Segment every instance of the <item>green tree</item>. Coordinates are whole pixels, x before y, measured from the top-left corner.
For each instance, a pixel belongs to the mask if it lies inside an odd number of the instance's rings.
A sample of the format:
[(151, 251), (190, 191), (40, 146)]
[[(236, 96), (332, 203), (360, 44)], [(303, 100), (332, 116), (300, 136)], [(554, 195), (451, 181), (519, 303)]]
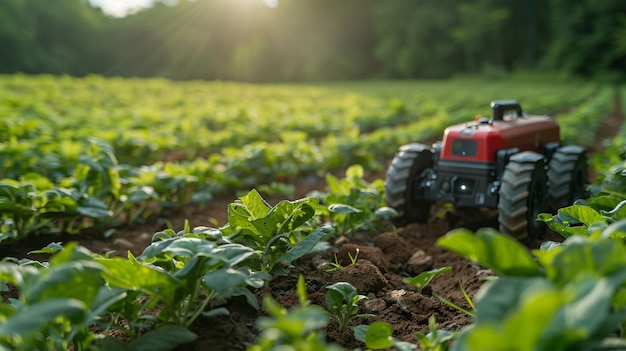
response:
[(4, 0), (0, 2), (0, 48), (0, 72), (5, 73), (9, 73), (21, 70), (27, 71), (31, 71), (35, 70), (37, 63), (34, 57), (28, 55), (29, 50), (32, 49), (34, 40), (37, 32), (34, 19), (29, 15), (27, 5), (23, 0)]
[(620, 49), (620, 30), (624, 30), (623, 24), (620, 20), (626, 12), (626, 1), (604, 1), (582, 0), (573, 2), (565, 0), (550, 0), (550, 18), (551, 34), (550, 43), (543, 63), (545, 68), (552, 70), (559, 70), (588, 77), (593, 76), (611, 74), (620, 72), (624, 73), (624, 64), (626, 57), (626, 52)]
[(375, 56), (381, 62), (385, 76), (413, 78), (420, 77), (440, 77), (447, 76), (460, 70), (461, 65), (458, 58), (461, 54), (461, 49), (456, 45), (452, 34), (454, 26), (458, 21), (457, 8), (458, 0), (427, 0), (421, 1), (403, 0), (381, 2), (376, 8), (377, 38), (375, 50)]

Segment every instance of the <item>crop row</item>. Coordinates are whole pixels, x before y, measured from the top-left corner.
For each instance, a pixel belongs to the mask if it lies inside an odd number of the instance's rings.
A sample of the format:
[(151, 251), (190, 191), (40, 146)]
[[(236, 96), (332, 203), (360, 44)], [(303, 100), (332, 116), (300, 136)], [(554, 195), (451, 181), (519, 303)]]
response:
[(323, 176), (326, 172), (343, 170), (350, 164), (361, 164), (367, 170), (380, 170), (401, 144), (438, 137), (447, 125), (472, 119), (476, 113), (488, 115), (488, 100), (505, 92), (518, 98), (531, 113), (547, 113), (580, 103), (584, 106), (591, 97), (600, 95), (593, 84), (571, 83), (538, 84), (534, 83), (472, 80), (409, 82), (332, 83), (313, 85), (252, 85), (221, 82), (174, 82), (158, 79), (127, 79), (92, 77), (81, 78), (13, 75), (0, 77), (0, 114), (0, 206), (3, 210), (0, 222), (0, 240), (20, 239), (32, 233), (77, 232), (86, 226), (102, 225), (107, 227), (144, 220), (163, 208), (210, 201), (215, 194), (227, 190), (249, 189), (267, 184), (289, 183), (301, 176)]
[[(363, 169), (359, 166), (352, 166), (344, 179), (328, 178), (330, 192), (294, 201), (285, 200), (272, 207), (254, 190), (229, 205), (228, 223), (220, 228), (199, 227), (191, 229), (187, 226), (177, 233), (170, 229), (155, 233), (151, 244), (137, 257), (129, 253), (127, 258), (94, 254), (74, 243), (63, 246), (55, 242), (34, 253), (53, 253), (49, 262), (9, 258), (0, 261), (0, 290), (16, 289), (18, 296), (0, 307), (0, 349), (104, 349), (131, 349), (170, 350), (181, 344), (194, 340), (196, 336), (188, 329), (199, 316), (214, 316), (230, 313), (222, 304), (230, 297), (242, 295), (251, 306), (259, 308), (252, 292), (268, 282), (274, 275), (287, 275), (296, 260), (312, 250), (320, 241), (379, 223), (394, 212), (383, 207), (382, 182), (367, 183), (362, 179)], [(352, 296), (347, 286), (330, 287), (329, 296), (336, 300), (340, 313), (343, 295)], [(128, 344), (122, 343), (115, 333), (120, 333), (132, 341)]]
[[(0, 265), (2, 288), (16, 287), (19, 297), (0, 307), (0, 343), (4, 348), (45, 349), (142, 349), (170, 349), (196, 337), (187, 328), (200, 316), (228, 313), (220, 304), (231, 296), (243, 296), (255, 307), (250, 291), (263, 285), (273, 275), (287, 273), (295, 261), (329, 236), (345, 234), (379, 225), (394, 212), (383, 207), (381, 182), (363, 183), (363, 167), (351, 167), (342, 181), (327, 175), (330, 194), (293, 201), (284, 201), (271, 208), (255, 190), (229, 206), (229, 224), (221, 228), (185, 228), (177, 233), (170, 230), (156, 233), (150, 246), (138, 257), (130, 255), (126, 259), (95, 255), (78, 246), (51, 245), (40, 252), (56, 252), (50, 262), (5, 259)], [(622, 171), (605, 178), (593, 200), (559, 212), (556, 217), (543, 217), (555, 230), (575, 234), (563, 244), (554, 244), (530, 255), (495, 232), (482, 232), (473, 237), (464, 232), (450, 233), (439, 244), (466, 255), (504, 276), (485, 288), (486, 303), (476, 302), (476, 323), (453, 337), (433, 327), (432, 334), (419, 336), (422, 346), (437, 340), (446, 344), (453, 340), (459, 349), (481, 349), (483, 337), (493, 337), (494, 342), (514, 342), (520, 330), (529, 329), (526, 349), (556, 350), (591, 341), (598, 343), (620, 323), (624, 311), (623, 246)], [(299, 148), (275, 155), (273, 147), (283, 142), (258, 141), (221, 149), (219, 153), (182, 162), (159, 162), (149, 165), (118, 163), (115, 142), (91, 139), (83, 136), (64, 146), (77, 159), (57, 168), (30, 168), (1, 183), (2, 231), (42, 232), (43, 228), (70, 231), (87, 218), (108, 223), (114, 219), (132, 220), (148, 214), (147, 200), (157, 201), (167, 207), (191, 201), (205, 201), (223, 186), (244, 187), (257, 179), (266, 164), (273, 170)], [(399, 136), (397, 140), (433, 137), (428, 128), (439, 132), (450, 122), (468, 119), (462, 107), (471, 105), (471, 96), (436, 111), (420, 121), (399, 124), (388, 133)], [(340, 157), (335, 167), (340, 168), (348, 161), (377, 160), (378, 155), (353, 153), (368, 145), (367, 138), (380, 132), (378, 128), (366, 134), (355, 127), (345, 134), (320, 137), (353, 157)], [(53, 144), (49, 155), (38, 154), (29, 141), (41, 137), (41, 124), (6, 138), (3, 147), (33, 151), (35, 165), (42, 159), (57, 161)], [(391, 347), (410, 349), (410, 345), (392, 339), (388, 328), (380, 323), (355, 330), (370, 348)], [(345, 308), (353, 308), (358, 295), (343, 286), (328, 289), (343, 295), (328, 298), (342, 310), (341, 298), (347, 298)], [(405, 97), (402, 83), (387, 90), (368, 86), (359, 93)], [(266, 320), (260, 325), (288, 327), (279, 320), (287, 315), (269, 300), (266, 307), (276, 320)], [(494, 262), (480, 248), (514, 253), (520, 259)], [(305, 130), (288, 132), (295, 145), (317, 145)], [(303, 298), (299, 317), (316, 316), (322, 322), (325, 318)], [(324, 324), (319, 322), (303, 332), (298, 342), (322, 342), (310, 336)], [(565, 315), (586, 316), (590, 308), (596, 313), (592, 324), (579, 317), (567, 325)], [(275, 333), (266, 333), (256, 349), (271, 349)], [(450, 86), (433, 84), (431, 99), (442, 98)], [(133, 340), (128, 346), (107, 335), (114, 329)], [(493, 296), (508, 298), (503, 309), (490, 308)], [(11, 161), (14, 169), (23, 165), (16, 151), (13, 158), (4, 155), (3, 163)], [(591, 89), (584, 88), (585, 94), (579, 93), (581, 104), (589, 104)], [(19, 119), (6, 121), (7, 128), (29, 125)], [(251, 160), (259, 160), (247, 174), (242, 170)], [(346, 87), (330, 86), (325, 88), (330, 95)], [(560, 264), (580, 261), (581, 253), (586, 259), (576, 266)], [(59, 80), (71, 89), (73, 79)], [(108, 332), (93, 333), (93, 324)], [(527, 327), (525, 323), (536, 323), (538, 318), (546, 323)], [(62, 105), (69, 111), (75, 109), (73, 104)], [(406, 109), (394, 101), (394, 109)], [(461, 248), (453, 243), (468, 242)], [(296, 163), (292, 172), (300, 174)], [(526, 297), (520, 291), (533, 291)], [(47, 135), (47, 142), (57, 140)], [(566, 106), (555, 103), (551, 108)]]
[[(286, 275), (296, 260), (330, 237), (370, 228), (393, 214), (382, 202), (382, 182), (365, 183), (361, 166), (352, 166), (343, 180), (328, 175), (329, 192), (295, 201), (282, 201), (271, 208), (255, 190), (229, 205), (229, 223), (221, 228), (185, 228), (178, 232), (167, 230), (155, 234), (152, 243), (138, 256), (125, 258), (96, 255), (78, 246), (53, 244), (36, 252), (55, 253), (49, 262), (7, 259), (0, 263), (0, 278), (3, 290), (13, 286), (20, 295), (0, 308), (0, 344), (3, 348), (44, 349), (140, 349), (169, 350), (196, 338), (188, 328), (197, 318), (229, 313), (221, 303), (232, 296), (244, 296), (253, 307), (259, 308), (252, 293), (275, 275)], [(556, 215), (540, 214), (539, 219), (567, 238), (563, 243), (547, 242), (531, 252), (518, 242), (491, 229), (483, 229), (474, 234), (466, 230), (455, 230), (440, 238), (437, 244), (492, 270), (495, 276), (483, 285), (471, 304), (473, 323), (456, 333), (438, 329), (433, 318), (429, 334), (416, 333), (416, 338), (423, 349), (481, 350), (489, 349), (550, 350), (594, 350), (604, 347), (624, 347), (623, 330), (626, 308), (626, 210), (626, 176), (622, 159), (592, 190), (593, 197), (559, 210)], [(339, 322), (358, 317), (358, 300), (365, 298), (346, 283), (328, 286), (327, 310), (307, 303), (303, 286), (298, 289), (301, 305), (288, 312), (267, 297), (263, 305), (270, 315), (259, 321), (259, 327), (272, 330), (262, 334), (252, 350), (269, 350), (277, 344), (340, 350), (338, 346), (325, 344), (322, 330), (331, 316)], [(372, 349), (395, 348), (399, 350), (415, 350), (416, 344), (394, 339), (389, 325), (381, 321), (354, 328), (355, 337)], [(443, 269), (410, 280), (424, 285)], [(124, 344), (112, 336), (114, 330), (127, 336), (132, 342)], [(508, 255), (492, 255), (504, 251)]]

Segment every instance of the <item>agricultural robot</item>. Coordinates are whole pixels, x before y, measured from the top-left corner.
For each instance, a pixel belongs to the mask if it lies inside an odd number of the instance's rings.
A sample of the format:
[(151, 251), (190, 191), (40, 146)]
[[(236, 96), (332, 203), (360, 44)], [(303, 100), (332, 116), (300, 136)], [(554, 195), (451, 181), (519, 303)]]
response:
[(398, 212), (398, 220), (405, 223), (412, 222), (425, 223), (430, 219), (432, 205), (438, 203), (451, 203), (457, 207), (480, 207), (498, 209), (499, 230), (517, 239), (539, 238), (546, 227), (535, 219), (539, 213), (552, 211), (569, 205), (585, 195), (587, 180), (587, 161), (584, 147), (561, 144), (558, 123), (552, 117), (525, 114), (517, 100), (496, 100), (491, 103), (492, 118), (477, 116), (474, 122), (450, 126), (446, 129), (442, 140), (430, 146), (414, 143), (401, 146), (386, 172), (385, 186), (387, 203)]

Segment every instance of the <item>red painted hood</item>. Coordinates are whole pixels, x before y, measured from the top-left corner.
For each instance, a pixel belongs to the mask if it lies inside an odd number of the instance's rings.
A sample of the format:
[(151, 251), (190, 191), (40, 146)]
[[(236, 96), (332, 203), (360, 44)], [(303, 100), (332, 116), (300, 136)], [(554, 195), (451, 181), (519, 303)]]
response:
[(527, 116), (505, 121), (495, 121), (489, 122), (485, 119), (481, 122), (475, 122), (453, 125), (445, 129), (440, 159), (481, 162), (495, 162), (497, 151), (501, 149), (518, 148), (522, 151), (529, 150), (543, 153), (543, 144), (551, 142), (560, 142), (559, 126), (553, 118), (546, 116)]

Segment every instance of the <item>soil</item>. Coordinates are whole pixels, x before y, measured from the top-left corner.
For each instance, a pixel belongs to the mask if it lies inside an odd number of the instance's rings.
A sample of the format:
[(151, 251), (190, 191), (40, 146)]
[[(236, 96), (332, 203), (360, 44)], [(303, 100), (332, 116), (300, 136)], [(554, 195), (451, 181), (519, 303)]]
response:
[[(485, 277), (493, 273), (471, 263), (460, 256), (435, 246), (436, 240), (454, 228), (466, 228), (473, 230), (488, 226), (497, 227), (497, 213), (493, 211), (458, 211), (427, 225), (412, 224), (382, 233), (362, 233), (337, 240), (328, 251), (307, 255), (299, 260), (288, 276), (277, 276), (265, 287), (255, 292), (260, 306), (263, 296), (270, 295), (286, 308), (299, 304), (296, 294), (297, 277), (302, 274), (306, 279), (308, 297), (313, 304), (325, 306), (326, 286), (343, 280), (355, 285), (359, 293), (368, 296), (361, 305), (359, 313), (372, 313), (374, 317), (354, 319), (351, 326), (382, 320), (391, 324), (395, 338), (417, 344), (415, 332), (428, 332), (428, 318), (434, 315), (441, 329), (458, 330), (470, 323), (472, 318), (444, 303), (436, 296), (441, 296), (466, 309), (471, 309), (464, 297), (461, 287), (472, 297), (477, 292)], [(79, 236), (60, 238), (59, 241), (75, 240), (95, 253), (108, 253), (125, 256), (128, 250), (137, 256), (148, 246), (153, 234), (170, 226), (175, 230), (181, 230), (187, 220), (192, 228), (198, 226), (217, 227), (227, 222), (227, 205), (236, 199), (236, 195), (224, 195), (203, 206), (188, 206), (162, 215), (148, 223), (121, 229), (116, 237), (106, 238), (99, 232), (84, 233)], [(179, 350), (244, 350), (254, 343), (260, 331), (256, 325), (257, 319), (265, 314), (263, 310), (256, 310), (240, 298), (234, 298), (226, 303), (231, 315), (199, 319), (191, 328), (198, 336), (195, 342), (179, 347)], [(622, 121), (621, 106), (617, 99), (614, 113), (607, 117), (597, 136), (598, 144), (589, 153), (597, 153), (603, 140), (612, 138)], [(364, 344), (357, 341), (351, 331), (341, 332), (336, 324), (330, 323), (326, 331), (328, 341), (342, 346), (347, 349), (365, 348)], [(424, 271), (451, 265), (451, 272), (440, 274), (422, 291), (402, 282), (402, 278), (414, 276)], [(46, 258), (41, 256), (27, 255), (28, 251), (44, 247), (48, 243), (35, 238), (27, 243), (21, 243), (3, 254), (15, 257)], [(295, 185), (294, 199), (302, 198), (314, 190), (326, 191), (324, 181), (304, 182)], [(272, 206), (286, 197), (265, 197)], [(560, 241), (561, 237), (548, 231), (545, 239)], [(539, 241), (527, 241), (529, 248), (539, 247)], [(344, 267), (332, 270), (335, 259)], [(380, 178), (383, 174), (368, 175), (369, 180)], [(358, 256), (354, 264), (349, 258), (357, 255), (358, 248)]]

